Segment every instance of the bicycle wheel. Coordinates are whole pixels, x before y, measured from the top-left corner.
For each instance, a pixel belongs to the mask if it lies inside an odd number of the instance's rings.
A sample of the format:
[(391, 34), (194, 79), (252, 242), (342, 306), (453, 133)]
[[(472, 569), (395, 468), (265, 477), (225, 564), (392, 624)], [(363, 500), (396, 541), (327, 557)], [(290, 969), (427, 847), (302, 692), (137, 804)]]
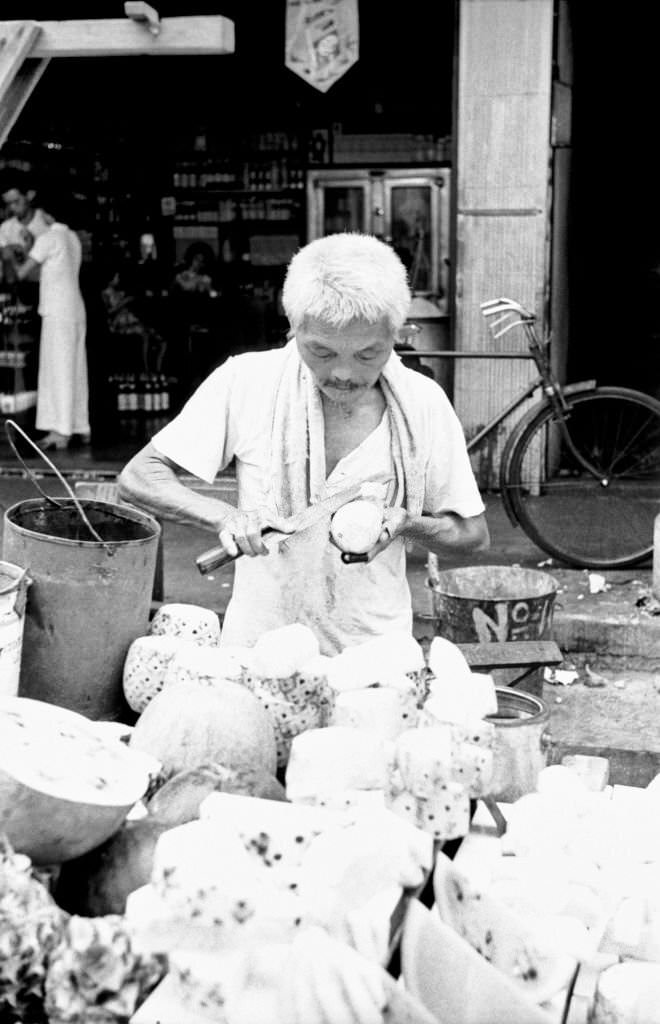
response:
[(601, 569), (623, 568), (639, 563), (652, 555), (654, 519), (660, 510), (660, 402), (637, 391), (615, 387), (604, 387), (566, 395), (568, 410), (566, 426), (575, 449), (598, 471), (598, 477), (586, 470), (570, 450), (554, 409), (547, 404), (522, 427), (505, 470), (506, 484), (514, 514), (523, 530), (542, 550), (574, 567)]

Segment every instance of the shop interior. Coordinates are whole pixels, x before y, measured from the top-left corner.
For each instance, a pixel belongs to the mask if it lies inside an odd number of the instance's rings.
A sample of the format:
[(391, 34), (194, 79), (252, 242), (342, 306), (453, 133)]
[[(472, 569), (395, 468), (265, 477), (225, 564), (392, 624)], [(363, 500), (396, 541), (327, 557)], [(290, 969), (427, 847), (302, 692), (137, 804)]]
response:
[[(202, 376), (232, 353), (284, 343), (287, 327), (278, 299), (286, 264), (294, 248), (310, 236), (310, 180), (331, 171), (367, 175), (372, 184), (384, 170), (451, 173), (457, 4), (453, 0), (431, 5), (413, 0), (403, 16), (389, 17), (375, 0), (359, 0), (360, 59), (324, 94), (284, 67), (285, 0), (184, 3), (168, 0), (156, 5), (161, 16), (220, 12), (235, 21), (236, 53), (221, 57), (97, 58), (53, 60), (0, 152), (0, 163), (26, 167), (72, 193), (70, 222), (84, 242), (83, 286), (87, 305), (93, 458), (136, 447), (179, 407)], [(660, 393), (657, 341), (660, 334), (660, 224), (653, 123), (656, 90), (653, 53), (658, 16), (646, 8), (626, 23), (605, 14), (596, 23), (590, 12), (572, 2), (575, 67), (574, 78), (569, 260), (571, 319), (568, 380), (597, 375), (601, 383), (628, 383), (654, 394)], [(140, 262), (140, 239), (158, 258), (153, 264), (156, 328), (146, 354), (136, 351), (137, 367), (124, 367), (109, 329), (103, 294), (119, 268)], [(3, 320), (2, 395), (32, 390), (36, 371), (35, 315), (29, 308)], [(195, 311), (171, 307), (172, 283), (196, 249), (211, 284)], [(4, 18), (52, 19), (52, 3), (5, 0)], [(431, 297), (447, 311), (451, 306), (451, 244), (445, 223), (444, 279)], [(90, 17), (85, 3), (57, 3), (58, 18)], [(122, 17), (123, 3), (102, 1), (94, 6), (94, 17)], [(352, 213), (337, 200), (333, 211), (337, 224), (349, 224)], [(0, 411), (21, 414), (29, 427), (31, 411), (14, 406)]]
[[(289, 256), (309, 238), (309, 176), (329, 172), (382, 177), (385, 171), (438, 172), (450, 164), (454, 4), (417, 5), (428, 29), (419, 33), (419, 18), (385, 18), (379, 4), (360, 3), (360, 60), (326, 93), (319, 92), (285, 67), (285, 2), (195, 4), (195, 11), (171, 1), (157, 5), (161, 16), (219, 12), (235, 21), (235, 54), (215, 57), (76, 58), (52, 61), (0, 152), (0, 163), (21, 167), (72, 194), (70, 224), (83, 240), (82, 285), (87, 306), (92, 440), (97, 454), (118, 445), (136, 447), (180, 406), (197, 383), (230, 354), (285, 343), (287, 326), (280, 304), (280, 290)], [(3, 367), (3, 392), (33, 387), (36, 361), (34, 299), (26, 288), (20, 321), (5, 324), (5, 347), (22, 349), (16, 366)], [(148, 341), (141, 345), (118, 337), (112, 328), (108, 291), (132, 287), (137, 278), (149, 287)], [(354, 196), (343, 190), (325, 205), (327, 225), (355, 226)], [(53, 18), (49, 4), (24, 3), (7, 17)], [(208, 287), (193, 297), (176, 283), (195, 274), (208, 279)], [(435, 271), (443, 309), (447, 310), (447, 259)], [(80, 4), (58, 4), (58, 18), (87, 17)], [(121, 17), (121, 3), (96, 5), (94, 16)], [(433, 290), (420, 263), (419, 294)]]

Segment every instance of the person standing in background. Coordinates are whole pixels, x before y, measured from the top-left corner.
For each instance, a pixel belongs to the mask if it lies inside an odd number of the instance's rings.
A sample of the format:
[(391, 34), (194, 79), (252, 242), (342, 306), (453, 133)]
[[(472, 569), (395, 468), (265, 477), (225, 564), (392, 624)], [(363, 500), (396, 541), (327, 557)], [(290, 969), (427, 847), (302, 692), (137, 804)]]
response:
[(8, 214), (5, 220), (0, 223), (0, 257), (1, 261), (0, 276), (7, 286), (17, 287), (17, 298), (23, 299), (29, 303), (31, 298), (30, 290), (35, 289), (35, 302), (38, 289), (38, 275), (19, 283), (14, 268), (16, 263), (22, 263), (36, 238), (45, 232), (48, 226), (42, 209), (33, 205), (36, 192), (29, 175), (19, 169), (5, 168), (0, 178), (0, 194)]
[(170, 305), (178, 357), (178, 371), (182, 378), (183, 390), (186, 397), (197, 387), (215, 365), (217, 357), (217, 305), (218, 293), (215, 287), (212, 274), (213, 250), (205, 242), (195, 242), (189, 246), (184, 255), (183, 263), (177, 270), (170, 287)]
[(158, 254), (155, 238), (153, 234), (146, 232), (141, 235), (139, 241), (139, 256), (132, 270), (132, 283), (134, 299), (134, 310), (144, 327), (144, 372), (161, 372), (166, 349), (166, 333), (167, 325), (166, 304), (168, 295), (164, 269)]
[(90, 435), (88, 404), (88, 374), (86, 350), (86, 311), (79, 284), (81, 245), (79, 238), (63, 221), (60, 199), (41, 192), (40, 196), (42, 213), (47, 227), (35, 240), (23, 263), (13, 263), (19, 281), (39, 271), (39, 311), (41, 322), (37, 392), (36, 430), (48, 432), (39, 442), (44, 451), (50, 448), (66, 449), (73, 434), (79, 435), (83, 443), (89, 443)]

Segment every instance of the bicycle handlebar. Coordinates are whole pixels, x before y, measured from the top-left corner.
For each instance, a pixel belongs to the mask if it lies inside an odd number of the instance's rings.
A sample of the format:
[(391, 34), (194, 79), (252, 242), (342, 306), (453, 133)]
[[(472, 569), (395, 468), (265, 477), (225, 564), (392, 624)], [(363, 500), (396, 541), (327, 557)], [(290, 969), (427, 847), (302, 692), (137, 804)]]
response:
[[(480, 304), (482, 315), (486, 318), (496, 316), (500, 318), (489, 324), (489, 328), (494, 338), (498, 339), (512, 329), (521, 325), (525, 326), (533, 324), (536, 319), (535, 315), (513, 300), (503, 297), (487, 301)], [(499, 331), (494, 329), (499, 327)]]
[(522, 319), (529, 320), (536, 320), (535, 315), (527, 310), (521, 305), (513, 300), (505, 297), (501, 297), (496, 299), (486, 301), (480, 304), (482, 315), (487, 317), (501, 313), (518, 313)]

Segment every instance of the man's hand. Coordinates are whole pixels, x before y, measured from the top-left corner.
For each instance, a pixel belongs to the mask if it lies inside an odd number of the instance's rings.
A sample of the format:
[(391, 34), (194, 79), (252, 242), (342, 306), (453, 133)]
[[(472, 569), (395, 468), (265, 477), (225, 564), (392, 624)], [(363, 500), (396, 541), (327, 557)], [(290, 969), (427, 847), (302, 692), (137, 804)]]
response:
[(390, 545), (393, 539), (403, 533), (408, 523), (409, 517), (407, 511), (400, 507), (386, 507), (384, 511), (382, 528), (377, 542), (369, 551), (362, 555), (351, 556), (348, 552), (342, 560), (346, 563), (355, 562), (368, 563)]
[(6, 247), (5, 251), (14, 262), (19, 265), (25, 262), (27, 255), (27, 248), (21, 245), (13, 244)]
[(218, 535), (220, 542), (230, 556), (235, 557), (242, 553), (251, 557), (269, 554), (269, 550), (262, 538), (263, 530), (272, 530), (283, 533), (295, 533), (295, 526), (290, 521), (273, 515), (264, 509), (252, 510), (237, 510), (224, 521)]

